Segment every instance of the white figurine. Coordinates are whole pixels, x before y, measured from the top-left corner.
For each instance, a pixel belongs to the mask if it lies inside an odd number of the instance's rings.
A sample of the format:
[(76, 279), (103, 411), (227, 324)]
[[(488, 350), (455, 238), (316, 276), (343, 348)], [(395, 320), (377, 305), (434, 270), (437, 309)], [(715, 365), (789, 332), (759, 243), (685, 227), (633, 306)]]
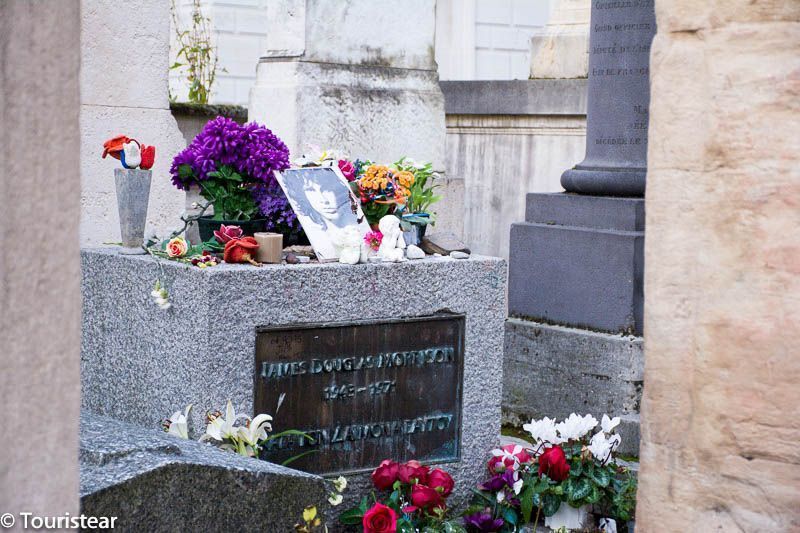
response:
[(141, 150), (139, 144), (136, 142), (132, 141), (124, 144), (121, 156), (121, 162), (125, 168), (132, 169), (137, 168), (141, 163)]
[(400, 221), (395, 215), (386, 215), (380, 219), (378, 226), (383, 236), (378, 251), (378, 256), (385, 262), (401, 262), (406, 260), (404, 251), (406, 244), (400, 226)]
[(362, 257), (366, 245), (361, 234), (357, 226), (351, 226), (346, 228), (336, 244), (339, 249), (339, 262), (346, 264), (358, 264)]

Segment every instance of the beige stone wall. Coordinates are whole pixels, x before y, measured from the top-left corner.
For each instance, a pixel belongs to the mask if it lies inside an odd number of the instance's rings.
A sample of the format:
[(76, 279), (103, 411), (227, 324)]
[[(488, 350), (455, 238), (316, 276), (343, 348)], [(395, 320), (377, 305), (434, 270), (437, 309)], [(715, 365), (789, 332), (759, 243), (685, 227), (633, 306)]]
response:
[(727, 0), (661, 0), (657, 1), (658, 33), (653, 44), (646, 245), (645, 314), (646, 371), (643, 407), (642, 459), (637, 531), (731, 531), (786, 532), (800, 529), (800, 2)]
[(80, 207), (79, 142), (79, 1), (31, 2), (24, 0), (0, 1), (0, 205), (3, 221), (0, 230), (0, 362), (0, 403), (3, 412), (2, 455), (0, 462), (0, 512), (17, 514), (24, 511), (51, 516), (78, 513), (78, 422), (80, 398), (79, 359), (80, 319), (78, 230)]

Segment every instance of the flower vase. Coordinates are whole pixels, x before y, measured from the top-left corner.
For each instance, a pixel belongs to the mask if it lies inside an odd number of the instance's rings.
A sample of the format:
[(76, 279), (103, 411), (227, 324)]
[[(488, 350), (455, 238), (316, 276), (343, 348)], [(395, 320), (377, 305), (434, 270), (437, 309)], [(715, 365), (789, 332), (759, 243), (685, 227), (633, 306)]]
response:
[(423, 237), (424, 237), (427, 225), (427, 224), (422, 225), (418, 224), (411, 224), (409, 230), (403, 230), (403, 236), (404, 240), (407, 246), (412, 245), (419, 246)]
[(152, 173), (150, 170), (116, 168), (115, 173), (115, 181), (122, 245), (120, 253), (134, 255), (147, 253), (143, 248), (144, 242), (144, 236)]
[(587, 527), (589, 520), (589, 505), (585, 505), (579, 508), (575, 508), (564, 502), (562, 502), (556, 513), (549, 517), (545, 517), (545, 525), (554, 531), (564, 528), (568, 530), (583, 529)]

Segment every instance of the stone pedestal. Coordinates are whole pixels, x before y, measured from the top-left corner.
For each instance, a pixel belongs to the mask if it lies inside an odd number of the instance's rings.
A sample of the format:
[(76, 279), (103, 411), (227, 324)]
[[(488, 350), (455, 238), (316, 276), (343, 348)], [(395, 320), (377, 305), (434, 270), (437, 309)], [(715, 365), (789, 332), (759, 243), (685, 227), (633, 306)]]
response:
[(510, 245), (509, 315), (540, 321), (614, 333), (642, 335), (643, 286), (644, 199), (617, 198), (562, 194), (532, 193), (527, 196), (526, 222), (511, 225)]
[(282, 0), (268, 3), (267, 12), (276, 29), (268, 34), (266, 48), (257, 67), (257, 81), (250, 94), (249, 119), (265, 123), (286, 142), (295, 157), (302, 153), (306, 143), (345, 151), (349, 156), (391, 162), (404, 155), (433, 162), (436, 170), (443, 171), (445, 134), (444, 105), (433, 54), (436, 3), (432, 0), (414, 0), (403, 3), (402, 8), (373, 0), (359, 0), (344, 3), (319, 0)]
[(531, 39), (531, 58), (530, 79), (553, 79), (586, 78), (588, 74), (588, 62), (590, 7), (590, 0), (551, 0), (551, 14), (546, 27), (536, 31)]
[[(174, 262), (142, 256), (123, 256), (113, 248), (82, 251), (83, 278), (82, 407), (87, 410), (147, 427), (158, 428), (162, 419), (189, 404), (194, 405), (191, 426), (202, 429), (202, 417), (208, 409), (220, 409), (230, 397), (237, 412), (253, 415), (256, 382), (257, 328), (310, 327), (315, 324), (371, 322), (402, 318), (427, 317), (442, 311), (464, 315), (461, 402), (460, 461), (444, 464), (456, 480), (459, 500), (484, 477), (487, 454), (496, 444), (500, 430), (503, 330), (506, 306), (506, 263), (500, 259), (474, 256), (467, 260), (431, 258), (398, 264), (376, 263), (361, 265), (324, 264), (247, 266), (226, 264), (202, 270)], [(168, 290), (172, 308), (164, 312), (154, 304), (149, 291), (159, 277)], [(284, 402), (270, 409), (276, 429), (289, 410), (301, 410), (309, 404), (293, 405), (288, 393)], [(329, 374), (333, 380), (357, 383), (352, 371), (346, 375)], [(322, 390), (313, 389), (315, 406), (321, 403)], [(401, 446), (404, 436), (395, 434), (389, 442)], [(262, 386), (292, 388), (294, 381)], [(354, 483), (367, 483), (367, 475), (352, 476)], [(444, 407), (433, 405), (425, 408), (432, 412)], [(343, 347), (341, 357), (349, 355)]]
[(333, 2), (322, 0), (281, 0), (267, 2), (267, 13), (270, 26), (265, 49), (257, 67), (256, 83), (250, 92), (249, 119), (264, 123), (286, 142), (293, 157), (301, 156), (309, 144), (342, 151), (351, 157), (390, 163), (404, 156), (420, 161), (430, 161), (441, 175), (438, 192), (444, 199), (432, 207), (437, 216), (436, 229), (462, 234), (463, 176), (444, 176), (445, 132), (444, 98), (438, 83), (437, 67), (434, 58), (435, 0), (410, 0), (402, 3), (368, 0)]

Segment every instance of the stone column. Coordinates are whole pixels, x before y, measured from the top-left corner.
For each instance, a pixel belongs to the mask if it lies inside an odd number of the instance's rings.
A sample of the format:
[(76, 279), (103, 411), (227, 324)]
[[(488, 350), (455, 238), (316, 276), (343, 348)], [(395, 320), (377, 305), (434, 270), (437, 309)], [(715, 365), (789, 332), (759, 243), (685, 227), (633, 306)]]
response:
[(653, 42), (647, 216), (645, 299), (646, 376), (642, 409), (643, 430), (636, 530), (641, 531), (722, 531), (784, 532), (800, 530), (800, 355), (800, 135), (800, 2), (681, 2), (657, 1), (658, 34)]
[(24, 0), (0, 1), (0, 150), (0, 212), (4, 214), (0, 234), (0, 342), (3, 364), (0, 373), (0, 401), (4, 413), (3, 454), (0, 471), (0, 513), (13, 513), (18, 531), (22, 529), (20, 511), (42, 516), (78, 515), (78, 434), (80, 394), (79, 364), (80, 318), (78, 235), (80, 213), (79, 126), (80, 12), (78, 0), (51, 2), (31, 2)]
[[(649, 47), (656, 29), (652, 2), (592, 1), (586, 159), (562, 175), (561, 181), (568, 193), (528, 193), (525, 222), (512, 225), (510, 237), (509, 313), (513, 318), (507, 326), (505, 371), (507, 376), (537, 376), (526, 380), (507, 380), (503, 406), (514, 415), (564, 417), (573, 411), (623, 416), (623, 445), (626, 453), (637, 454), (639, 407), (643, 377), (643, 355), (642, 351), (645, 206), (643, 197), (646, 167)], [(536, 370), (544, 367), (558, 370), (538, 375)]]
[(559, 79), (586, 78), (588, 74), (588, 62), (590, 7), (590, 0), (551, 0), (551, 13), (549, 21), (545, 27), (535, 32), (531, 40), (531, 62), (530, 79)]
[[(436, 171), (444, 172), (445, 128), (444, 103), (434, 58), (435, 0), (409, 0), (399, 4), (390, 0), (355, 0), (348, 2), (333, 2), (321, 0), (275, 0), (266, 4), (270, 27), (266, 48), (258, 64), (256, 82), (250, 93), (249, 119), (264, 123), (286, 142), (295, 158), (310, 144), (341, 150), (353, 157), (389, 163), (407, 155), (419, 161), (432, 161)], [(439, 215), (436, 229), (444, 227), (460, 233), (463, 226), (463, 180), (441, 179), (443, 200), (433, 208)]]
[(561, 185), (569, 192), (617, 196), (643, 196), (645, 188), (649, 94), (649, 65), (650, 45), (656, 30), (655, 18), (652, 2), (637, 2), (633, 4), (623, 2), (597, 1), (592, 8), (590, 47), (586, 156), (584, 161), (562, 174)]

